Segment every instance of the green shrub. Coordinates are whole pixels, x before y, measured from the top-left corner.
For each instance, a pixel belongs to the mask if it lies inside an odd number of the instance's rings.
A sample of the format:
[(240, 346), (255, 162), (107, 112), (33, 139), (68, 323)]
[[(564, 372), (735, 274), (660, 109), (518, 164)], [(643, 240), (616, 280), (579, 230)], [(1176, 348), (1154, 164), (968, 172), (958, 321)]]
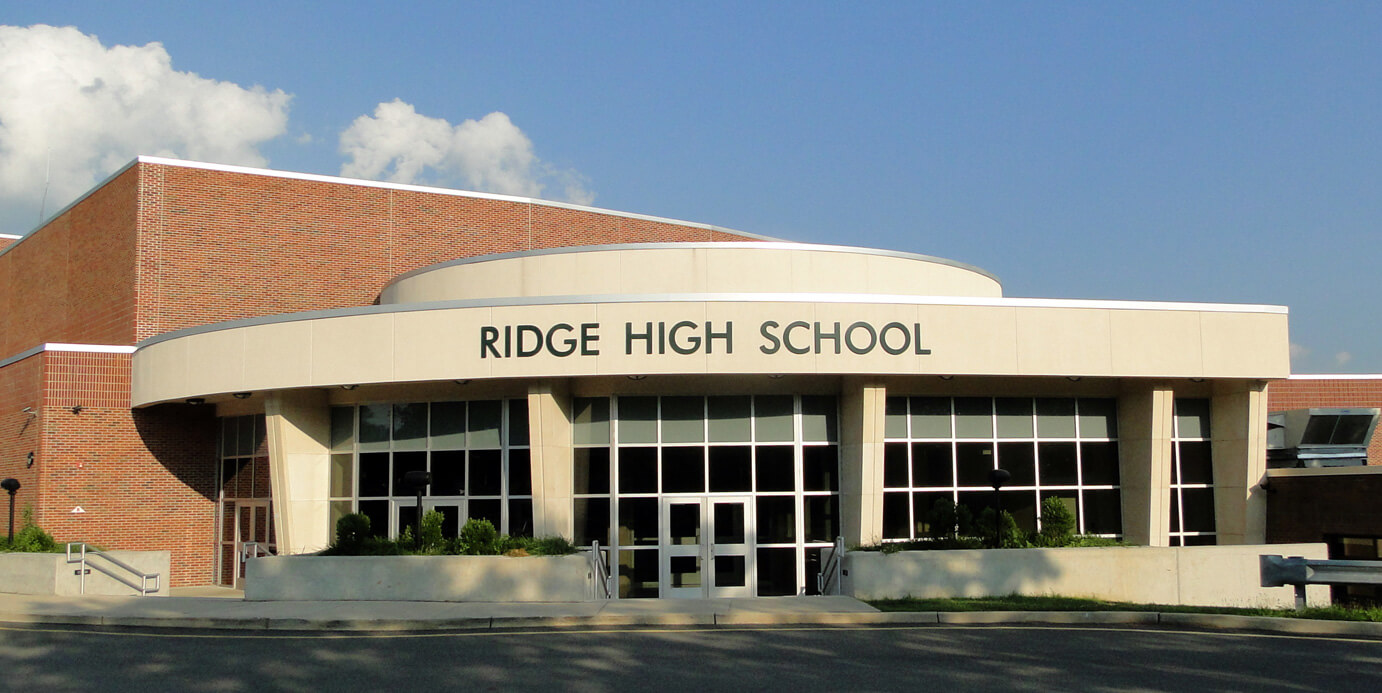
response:
[(34, 553), (59, 553), (65, 551), (65, 545), (60, 546), (51, 535), (41, 528), (34, 521), (31, 507), (23, 510), (23, 523), (11, 542), (7, 535), (0, 536), (0, 551)]
[(336, 546), (343, 548), (362, 546), (371, 536), (371, 521), (368, 516), (358, 513), (346, 514), (338, 519), (336, 527)]
[(443, 536), (443, 526), (445, 522), (445, 516), (440, 511), (432, 510), (424, 513), (421, 519), (421, 535), (416, 550), (422, 553), (440, 553), (444, 551), (446, 542)]
[[(1005, 510), (998, 517), (992, 507), (984, 509), (975, 524), (975, 530), (980, 540), (984, 542), (985, 546), (992, 548), (1026, 548), (1032, 546), (1027, 540), (1026, 533), (1020, 529), (1012, 515)], [(995, 547), (995, 534), (997, 534), (998, 540)], [(995, 533), (995, 521), (999, 529)]]
[(498, 532), (488, 519), (470, 518), (461, 529), (458, 537), (454, 540), (452, 553), (467, 555), (500, 555), (504, 549), (503, 543)]
[(1115, 539), (1093, 535), (1083, 534), (1074, 536), (1069, 541), (1065, 546), (1072, 547), (1097, 547), (1128, 546), (1125, 542)]
[(1050, 495), (1041, 502), (1041, 530), (1033, 537), (1033, 543), (1038, 546), (1045, 547), (1058, 547), (1069, 546), (1073, 540), (1076, 527), (1076, 517), (1063, 498)]

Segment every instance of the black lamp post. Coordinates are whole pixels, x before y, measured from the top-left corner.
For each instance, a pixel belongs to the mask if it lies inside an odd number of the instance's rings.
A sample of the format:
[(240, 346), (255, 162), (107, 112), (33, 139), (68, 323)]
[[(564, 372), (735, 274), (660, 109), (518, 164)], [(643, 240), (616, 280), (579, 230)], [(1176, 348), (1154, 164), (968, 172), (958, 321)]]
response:
[(0, 484), (0, 488), (8, 492), (9, 498), (9, 525), (8, 538), (10, 543), (13, 544), (14, 538), (14, 512), (15, 494), (21, 487), (20, 482), (14, 478), (5, 478)]
[(421, 534), (421, 523), (423, 512), (422, 497), (427, 486), (431, 481), (431, 473), (426, 471), (409, 471), (404, 474), (404, 484), (413, 487), (416, 493), (415, 532), (414, 536), (415, 546), (420, 548), (422, 539)]
[(995, 526), (995, 541), (994, 548), (1001, 548), (1002, 526), (1002, 507), (1000, 490), (1003, 485), (1011, 479), (1011, 473), (998, 467), (989, 472), (989, 480), (994, 490)]

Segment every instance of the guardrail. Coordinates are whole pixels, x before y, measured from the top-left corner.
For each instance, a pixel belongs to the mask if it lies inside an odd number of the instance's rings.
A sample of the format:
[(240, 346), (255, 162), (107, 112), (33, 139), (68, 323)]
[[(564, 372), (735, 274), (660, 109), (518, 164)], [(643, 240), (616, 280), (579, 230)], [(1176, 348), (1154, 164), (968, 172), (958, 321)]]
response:
[[(80, 577), (80, 593), (85, 595), (86, 585), (86, 577), (90, 569), (94, 569), (139, 592), (142, 597), (160, 590), (161, 579), (159, 573), (146, 573), (103, 552), (93, 550), (89, 551), (85, 543), (74, 542), (66, 544), (66, 563), (80, 565), (76, 572)], [(88, 556), (100, 559), (124, 571), (120, 573), (98, 563), (89, 562)], [(73, 557), (73, 546), (81, 547), (77, 556)], [(139, 583), (135, 584), (130, 578), (139, 578)], [(152, 588), (148, 585), (152, 581)]]
[(1307, 559), (1303, 557), (1284, 557), (1280, 555), (1261, 555), (1260, 559), (1261, 583), (1262, 587), (1294, 586), (1296, 610), (1303, 610), (1306, 606), (1306, 586), (1313, 584), (1331, 585), (1352, 584), (1382, 585), (1382, 561), (1359, 561)]
[(590, 549), (591, 555), (591, 562), (592, 578), (595, 584), (595, 594), (596, 598), (610, 599), (612, 594), (609, 563), (606, 554), (602, 550), (598, 541), (593, 541)]
[(826, 595), (837, 595), (841, 593), (843, 568), (842, 563), (845, 552), (845, 547), (843, 537), (838, 536), (832, 549), (830, 557), (824, 561), (821, 571), (815, 576), (817, 583), (817, 594)]

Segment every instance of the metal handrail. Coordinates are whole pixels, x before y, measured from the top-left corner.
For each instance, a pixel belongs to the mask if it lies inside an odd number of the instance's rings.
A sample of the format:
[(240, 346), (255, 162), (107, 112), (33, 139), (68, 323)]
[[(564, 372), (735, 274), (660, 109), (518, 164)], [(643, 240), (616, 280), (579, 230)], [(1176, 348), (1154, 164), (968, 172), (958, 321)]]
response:
[(267, 544), (260, 542), (243, 542), (241, 548), (241, 563), (245, 562), (252, 558), (256, 558), (264, 556), (271, 556), (276, 555), (275, 551), (267, 548)]
[[(89, 550), (85, 543), (71, 542), (66, 544), (66, 563), (71, 564), (81, 564), (77, 572), (80, 577), (80, 593), (85, 594), (86, 575), (90, 569), (94, 569), (129, 587), (138, 591), (142, 597), (160, 590), (161, 578), (159, 573), (146, 573), (102, 551)], [(98, 564), (88, 562), (88, 554), (93, 557), (98, 557), (139, 579), (139, 584), (136, 584), (122, 575)], [(80, 551), (74, 560), (73, 553), (73, 546), (80, 546)], [(153, 580), (153, 587), (149, 587), (149, 580)]]
[(592, 541), (591, 548), (592, 579), (595, 584), (596, 596), (605, 599), (610, 599), (612, 595), (611, 581), (609, 564), (606, 555), (601, 549), (598, 541)]
[(844, 541), (842, 536), (837, 536), (830, 557), (823, 565), (821, 570), (816, 576), (818, 593), (823, 595), (828, 594), (840, 594), (842, 587), (842, 560), (845, 553)]
[(1285, 557), (1278, 555), (1259, 555), (1259, 562), (1261, 582), (1262, 587), (1294, 586), (1296, 610), (1306, 609), (1306, 585), (1382, 585), (1382, 561), (1334, 560), (1308, 559), (1299, 556)]

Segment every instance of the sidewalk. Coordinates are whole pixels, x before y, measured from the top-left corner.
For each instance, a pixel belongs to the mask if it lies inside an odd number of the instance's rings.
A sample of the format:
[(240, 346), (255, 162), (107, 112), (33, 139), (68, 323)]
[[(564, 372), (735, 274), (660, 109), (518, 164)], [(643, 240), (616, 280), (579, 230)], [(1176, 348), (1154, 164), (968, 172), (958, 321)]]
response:
[(1382, 623), (1370, 623), (1226, 615), (1141, 612), (881, 612), (852, 597), (838, 596), (676, 600), (669, 599), (531, 603), (308, 601), (263, 602), (245, 601), (241, 592), (215, 587), (172, 589), (170, 597), (56, 596), (0, 593), (0, 623), (251, 630), (338, 631), (346, 632), (387, 631), (486, 630), (560, 628), (818, 625), (840, 626), (933, 625), (939, 626), (1054, 625), (1089, 625), (1262, 632), (1301, 635), (1382, 639)]

